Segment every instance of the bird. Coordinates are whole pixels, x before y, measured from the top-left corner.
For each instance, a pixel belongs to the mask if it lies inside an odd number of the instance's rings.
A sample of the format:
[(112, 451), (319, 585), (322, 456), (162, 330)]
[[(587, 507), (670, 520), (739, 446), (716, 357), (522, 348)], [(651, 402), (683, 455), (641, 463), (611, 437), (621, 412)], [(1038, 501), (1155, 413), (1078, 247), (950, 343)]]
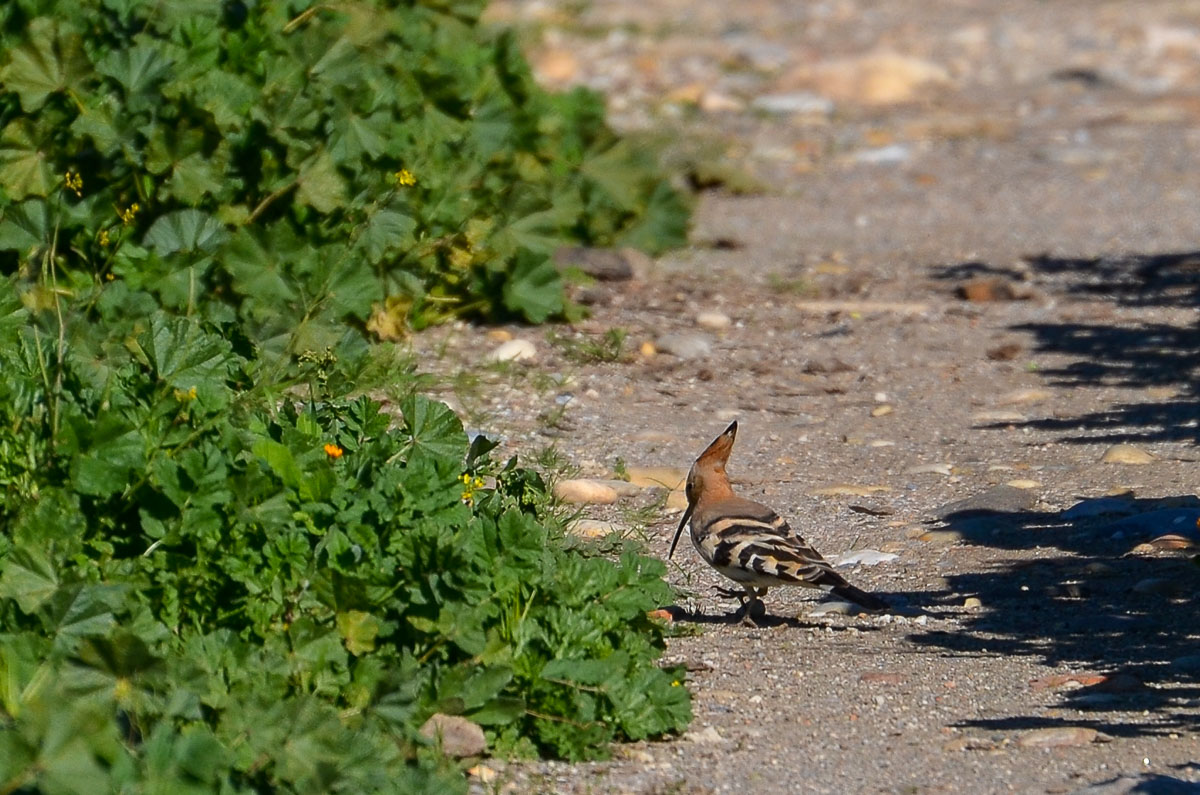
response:
[(700, 455), (691, 466), (686, 482), (687, 507), (673, 538), (668, 557), (672, 558), (684, 528), (690, 524), (691, 541), (702, 558), (718, 572), (741, 586), (744, 591), (718, 589), (723, 595), (736, 596), (742, 600), (741, 615), (743, 625), (756, 626), (752, 615), (756, 607), (765, 613), (765, 605), (761, 601), (771, 587), (794, 585), (821, 589), (876, 613), (889, 608), (885, 601), (852, 585), (840, 574), (777, 513), (769, 506), (735, 495), (725, 470), (739, 426), (735, 419)]

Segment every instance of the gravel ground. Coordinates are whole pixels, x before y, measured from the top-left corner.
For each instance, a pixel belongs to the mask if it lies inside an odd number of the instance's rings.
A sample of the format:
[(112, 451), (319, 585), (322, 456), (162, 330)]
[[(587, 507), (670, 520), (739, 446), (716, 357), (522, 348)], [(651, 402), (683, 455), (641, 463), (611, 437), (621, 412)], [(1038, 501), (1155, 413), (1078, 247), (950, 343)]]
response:
[[(417, 339), (423, 368), (445, 374), (446, 396), (473, 426), (504, 434), (506, 449), (531, 456), (549, 445), (584, 478), (654, 466), (682, 469), (735, 417), (741, 423), (729, 470), (741, 494), (772, 505), (833, 561), (858, 553), (846, 576), (898, 606), (891, 616), (854, 616), (806, 591), (772, 591), (760, 630), (730, 622), (735, 603), (713, 592), (720, 579), (683, 543), (669, 575), (681, 592), (668, 659), (687, 663), (696, 719), (684, 738), (618, 747), (604, 764), (486, 764), (479, 789), (524, 792), (1200, 792), (1199, 570), (1180, 546), (1200, 539), (1197, 291), (1200, 287), (1200, 3), (1007, 0), (992, 3), (745, 0), (741, 2), (496, 2), (490, 14), (527, 29), (530, 57), (548, 85), (592, 85), (605, 93), (621, 128), (672, 137), (704, 185), (689, 248), (652, 263), (628, 253), (634, 279), (601, 282), (580, 292), (593, 316), (570, 328), (439, 328)], [(608, 505), (585, 504), (582, 531), (639, 534), (664, 559), (679, 513), (679, 495), (647, 487)], [(530, 359), (489, 366), (489, 353), (511, 337), (532, 343)], [(606, 362), (605, 335), (624, 339), (623, 355)], [(1170, 532), (1184, 540), (1145, 544)]]

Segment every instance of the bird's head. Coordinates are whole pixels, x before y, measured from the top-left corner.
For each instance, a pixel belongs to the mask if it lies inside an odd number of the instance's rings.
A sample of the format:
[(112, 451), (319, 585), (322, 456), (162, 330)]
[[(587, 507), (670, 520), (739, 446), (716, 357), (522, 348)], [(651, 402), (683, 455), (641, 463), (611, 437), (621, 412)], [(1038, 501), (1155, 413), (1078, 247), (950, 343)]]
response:
[(702, 493), (708, 490), (718, 489), (726, 492), (729, 486), (725, 468), (737, 433), (737, 421), (734, 421), (703, 451), (693, 464), (689, 472), (686, 483), (686, 495), (688, 504), (673, 540), (668, 557), (672, 556), (681, 534), (691, 517)]

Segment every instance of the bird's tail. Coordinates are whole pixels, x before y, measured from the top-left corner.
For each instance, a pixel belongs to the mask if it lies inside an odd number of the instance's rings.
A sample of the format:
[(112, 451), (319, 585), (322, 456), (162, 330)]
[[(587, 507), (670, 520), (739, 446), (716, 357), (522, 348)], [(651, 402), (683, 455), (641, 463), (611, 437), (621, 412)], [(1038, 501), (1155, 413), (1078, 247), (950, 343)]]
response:
[(888, 610), (889, 606), (887, 602), (848, 583), (844, 583), (830, 589), (831, 593), (841, 598), (855, 603), (867, 610), (874, 612), (882, 612)]

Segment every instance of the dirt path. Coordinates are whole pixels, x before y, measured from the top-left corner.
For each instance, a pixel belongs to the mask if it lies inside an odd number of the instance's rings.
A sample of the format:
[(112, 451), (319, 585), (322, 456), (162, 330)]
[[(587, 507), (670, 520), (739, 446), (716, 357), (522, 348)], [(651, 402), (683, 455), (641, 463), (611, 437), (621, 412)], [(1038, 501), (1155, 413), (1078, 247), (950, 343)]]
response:
[[(496, 330), (442, 329), (421, 339), (429, 368), (461, 374), (450, 397), (474, 424), (504, 433), (508, 448), (530, 454), (552, 443), (564, 460), (594, 478), (636, 466), (684, 467), (734, 417), (742, 424), (729, 471), (743, 494), (773, 505), (832, 560), (856, 551), (877, 562), (844, 568), (850, 580), (897, 603), (899, 616), (844, 616), (806, 593), (772, 592), (767, 626), (756, 631), (724, 622), (735, 605), (712, 592), (719, 579), (683, 544), (670, 578), (687, 594), (668, 657), (688, 663), (697, 719), (685, 739), (619, 748), (609, 764), (508, 766), (490, 786), (522, 792), (1108, 792), (1200, 790), (1200, 571), (1180, 552), (1128, 552), (1169, 531), (1197, 540), (1200, 400), (1197, 390), (1200, 208), (1200, 5), (1194, 2), (744, 2), (733, 4), (608, 0), (595, 4), (501, 3), (492, 13), (542, 30), (530, 50), (547, 82), (592, 84), (606, 92), (623, 127), (680, 134), (700, 182), (740, 168), (766, 188), (741, 197), (719, 189), (703, 196), (690, 249), (638, 267), (638, 279), (591, 287), (592, 318), (572, 330), (506, 329), (537, 346), (533, 360), (490, 368), (480, 363), (498, 343)], [(664, 558), (678, 510), (650, 510), (656, 495), (648, 491), (584, 511), (626, 533), (644, 533)], [(604, 332), (627, 333), (623, 359), (604, 363)]]

